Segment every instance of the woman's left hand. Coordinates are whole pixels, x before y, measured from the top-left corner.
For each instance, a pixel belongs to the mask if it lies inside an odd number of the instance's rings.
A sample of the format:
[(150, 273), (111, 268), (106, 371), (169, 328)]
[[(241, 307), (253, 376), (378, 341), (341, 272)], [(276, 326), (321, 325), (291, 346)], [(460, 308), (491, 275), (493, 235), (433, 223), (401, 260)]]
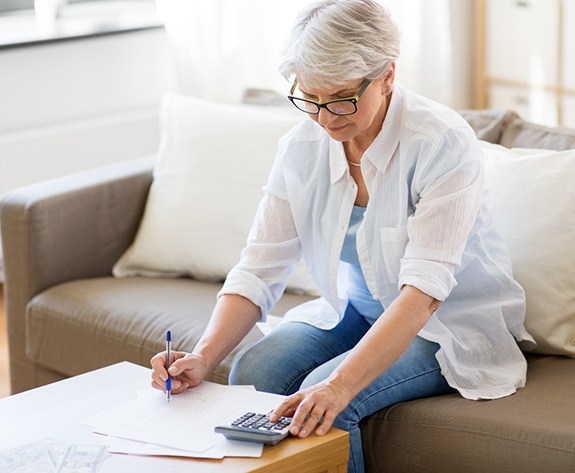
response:
[(317, 435), (324, 435), (329, 431), (337, 415), (344, 410), (353, 398), (348, 389), (337, 379), (330, 379), (299, 391), (285, 399), (274, 411), (271, 416), (272, 422), (277, 420), (282, 416), (293, 418), (290, 434), (304, 438), (311, 434), (317, 425), (321, 423), (317, 430)]

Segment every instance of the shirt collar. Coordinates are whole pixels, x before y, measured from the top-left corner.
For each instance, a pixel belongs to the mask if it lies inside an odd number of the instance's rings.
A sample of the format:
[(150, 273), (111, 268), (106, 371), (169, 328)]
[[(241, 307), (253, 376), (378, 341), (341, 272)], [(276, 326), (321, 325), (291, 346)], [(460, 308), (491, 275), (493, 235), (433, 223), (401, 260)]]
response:
[[(368, 159), (380, 172), (384, 172), (399, 144), (401, 127), (403, 116), (403, 98), (404, 94), (402, 86), (396, 82), (393, 89), (393, 94), (381, 130), (372, 143), (365, 152), (363, 159)], [(348, 166), (343, 145), (341, 142), (329, 138), (330, 174), (330, 179), (332, 184), (341, 178), (347, 170)]]
[(337, 181), (347, 172), (348, 168), (347, 160), (343, 146), (342, 142), (334, 140), (330, 136), (329, 141), (329, 152), (330, 174), (330, 181), (332, 185)]
[(401, 131), (403, 122), (404, 96), (404, 89), (400, 84), (395, 83), (393, 89), (393, 94), (380, 132), (365, 152), (363, 159), (368, 159), (380, 172), (384, 172), (392, 158), (399, 144)]

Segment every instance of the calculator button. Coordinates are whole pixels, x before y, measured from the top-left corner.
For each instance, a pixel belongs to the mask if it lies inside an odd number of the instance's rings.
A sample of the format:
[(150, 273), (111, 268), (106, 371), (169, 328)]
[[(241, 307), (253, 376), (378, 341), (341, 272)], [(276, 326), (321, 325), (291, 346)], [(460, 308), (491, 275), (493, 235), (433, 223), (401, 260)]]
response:
[(252, 412), (248, 412), (231, 423), (231, 426), (252, 429), (271, 431), (269, 430), (283, 430), (291, 424), (292, 418), (281, 417), (278, 422), (272, 422), (268, 414), (257, 414)]

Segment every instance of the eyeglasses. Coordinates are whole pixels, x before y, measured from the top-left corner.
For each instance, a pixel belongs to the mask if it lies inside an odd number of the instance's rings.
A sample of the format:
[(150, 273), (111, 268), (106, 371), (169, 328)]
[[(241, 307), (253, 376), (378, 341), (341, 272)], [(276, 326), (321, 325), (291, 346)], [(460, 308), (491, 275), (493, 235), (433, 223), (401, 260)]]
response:
[(346, 98), (341, 98), (323, 102), (318, 102), (293, 96), (295, 90), (297, 85), (297, 78), (293, 84), (288, 98), (296, 108), (308, 114), (318, 114), (323, 107), (333, 114), (342, 116), (351, 115), (357, 112), (357, 102), (365, 90), (371, 82), (368, 78), (362, 84), (356, 95)]

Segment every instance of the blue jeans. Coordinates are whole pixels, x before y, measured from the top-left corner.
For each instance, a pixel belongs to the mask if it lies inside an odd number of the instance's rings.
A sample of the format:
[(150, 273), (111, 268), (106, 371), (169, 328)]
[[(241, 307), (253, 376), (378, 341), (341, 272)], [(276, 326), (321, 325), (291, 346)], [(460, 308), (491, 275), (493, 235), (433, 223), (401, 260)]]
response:
[[(371, 325), (349, 304), (341, 322), (333, 330), (321, 330), (305, 323), (293, 322), (282, 325), (244, 352), (233, 367), (230, 374), (230, 384), (253, 384), (257, 390), (286, 395), (292, 394), (302, 387), (310, 386), (328, 377), (369, 329)], [(348, 467), (349, 473), (363, 473), (364, 467), (361, 433), (359, 423), (362, 419), (383, 408), (402, 401), (454, 392), (441, 374), (435, 355), (440, 346), (417, 336), (398, 361), (358, 394), (343, 412), (337, 416), (334, 426), (349, 432), (350, 444), (350, 456)]]

